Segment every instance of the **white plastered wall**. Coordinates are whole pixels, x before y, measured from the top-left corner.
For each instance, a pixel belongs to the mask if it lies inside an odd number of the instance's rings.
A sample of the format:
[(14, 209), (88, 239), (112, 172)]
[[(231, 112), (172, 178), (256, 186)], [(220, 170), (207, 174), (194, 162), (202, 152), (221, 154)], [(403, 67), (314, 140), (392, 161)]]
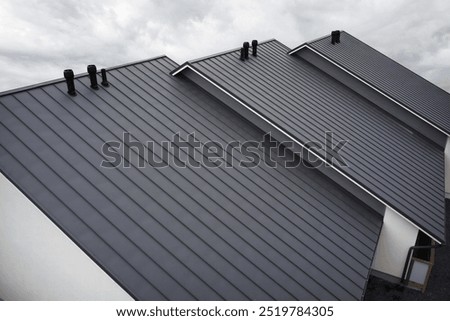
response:
[(445, 149), (445, 196), (446, 198), (450, 198), (450, 137), (448, 137)]
[(393, 210), (389, 208), (386, 209), (383, 221), (383, 225), (379, 239), (372, 267), (373, 269), (399, 278), (401, 277), (409, 248), (415, 244), (419, 230)]
[(133, 300), (129, 295), (79, 248), (52, 222), (4, 176), (0, 173), (0, 298), (4, 300)]

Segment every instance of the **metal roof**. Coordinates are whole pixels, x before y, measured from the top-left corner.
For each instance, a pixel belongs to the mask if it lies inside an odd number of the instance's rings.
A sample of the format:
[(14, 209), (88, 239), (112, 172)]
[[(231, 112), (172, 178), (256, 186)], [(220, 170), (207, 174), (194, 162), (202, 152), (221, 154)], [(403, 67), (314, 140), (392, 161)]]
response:
[[(286, 54), (289, 49), (277, 41), (271, 41), (258, 46), (258, 57), (251, 57), (245, 61), (240, 61), (238, 51), (226, 53), (191, 63), (191, 67), (212, 82), (251, 108), (257, 113), (276, 124), (304, 144), (311, 141), (322, 142), (326, 131), (334, 132), (336, 140), (349, 140), (341, 154), (348, 163), (349, 167), (338, 167), (341, 171), (440, 242), (445, 242), (444, 177), (444, 151), (419, 134), (412, 131), (373, 104), (320, 70), (298, 57)], [(345, 43), (345, 37), (341, 42), (337, 47)]]
[(450, 135), (450, 94), (432, 83), (356, 38), (342, 30), (340, 43), (336, 45), (332, 45), (330, 40), (331, 36), (327, 36), (311, 42), (307, 42), (307, 45), (334, 62), (353, 75), (365, 81), (397, 102), (409, 110), (422, 117), (433, 124), (441, 130)]
[[(64, 81), (57, 81), (9, 93), (0, 97), (0, 170), (83, 250), (134, 298), (144, 300), (228, 300), (361, 299), (363, 294), (383, 218), (316, 170), (303, 167), (292, 168), (259, 166), (252, 169), (238, 168), (178, 168), (173, 166), (157, 169), (152, 167), (138, 168), (135, 148), (130, 159), (122, 154), (131, 164), (130, 168), (102, 168), (101, 146), (108, 141), (120, 141), (124, 132), (129, 132), (134, 140), (142, 142), (155, 141), (154, 154), (161, 156), (160, 141), (170, 139), (174, 133), (180, 132), (182, 136), (195, 131), (198, 140), (220, 142), (256, 140), (261, 139), (262, 132), (199, 87), (183, 77), (171, 77), (169, 72), (178, 66), (167, 57), (151, 60), (108, 70), (110, 87), (91, 90), (87, 75), (76, 77), (77, 97), (68, 96)], [(240, 159), (245, 157), (234, 150), (231, 156)]]

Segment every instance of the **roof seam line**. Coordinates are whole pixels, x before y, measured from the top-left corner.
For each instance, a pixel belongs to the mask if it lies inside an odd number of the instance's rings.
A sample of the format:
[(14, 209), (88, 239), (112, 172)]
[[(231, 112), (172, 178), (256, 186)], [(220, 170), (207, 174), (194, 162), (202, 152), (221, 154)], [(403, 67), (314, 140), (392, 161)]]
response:
[(190, 64), (186, 64), (178, 70), (174, 70), (172, 75), (174, 76), (184, 70), (184, 69), (188, 68), (213, 85), (226, 94), (260, 118), (280, 132), (285, 135), (294, 142), (298, 144), (303, 148), (305, 148), (313, 155), (322, 161), (326, 164), (331, 168), (354, 184), (361, 189), (373, 197), (384, 205), (390, 208), (407, 221), (414, 226), (429, 236), (438, 243), (443, 244), (440, 240), (429, 232), (419, 226), (386, 202), (380, 198), (349, 176), (338, 169), (332, 164), (331, 164), (313, 150), (308, 148), (294, 137), (259, 113), (240, 100), (221, 86), (217, 84), (195, 68)]
[(288, 52), (289, 56), (293, 54), (304, 48), (306, 48), (310, 50), (347, 73), (359, 81), (363, 83), (401, 107), (431, 126), (447, 136), (450, 136), (450, 134), (438, 126), (412, 110), (400, 102), (376, 87), (350, 71), (318, 51), (310, 46), (307, 42), (299, 47)]

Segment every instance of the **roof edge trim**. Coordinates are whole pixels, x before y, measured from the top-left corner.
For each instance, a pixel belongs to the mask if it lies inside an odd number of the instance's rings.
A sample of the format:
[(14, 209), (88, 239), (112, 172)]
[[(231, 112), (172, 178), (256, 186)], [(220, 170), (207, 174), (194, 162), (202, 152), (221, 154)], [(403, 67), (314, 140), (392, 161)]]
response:
[(294, 48), (287, 52), (288, 55), (291, 55), (304, 48), (308, 46), (308, 42), (306, 42)]
[(175, 76), (184, 70), (189, 69), (226, 94), (267, 123), (297, 144), (306, 149), (312, 154), (338, 173), (384, 205), (394, 211), (412, 225), (420, 230), (439, 244), (444, 244), (446, 240), (442, 240), (426, 230), (401, 213), (392, 206), (380, 198), (367, 188), (362, 185), (336, 167), (314, 151), (314, 150), (307, 147), (297, 139), (264, 116), (259, 113), (239, 99), (198, 70), (188, 62), (187, 62), (171, 72), (172, 76)]
[(188, 67), (192, 67), (190, 63), (188, 62), (186, 62), (184, 63), (170, 72), (170, 73), (172, 76), (176, 76), (177, 74), (181, 72)]
[[(300, 45), (289, 51), (288, 54), (290, 55), (301, 49), (300, 47), (302, 47), (306, 45), (311, 44), (315, 42), (317, 42), (326, 38), (331, 37), (330, 34), (328, 34), (314, 39), (303, 43)], [(342, 33), (346, 32), (343, 30), (342, 30), (338, 30)]]
[[(376, 250), (378, 246), (381, 234), (382, 228), (383, 230), (383, 222), (380, 227), (377, 235), (378, 235), (375, 248), (374, 253), (371, 259), (370, 266), (372, 267), (375, 256)], [(366, 280), (361, 298), (360, 299), (361, 301), (364, 300), (364, 299), (366, 293), (370, 275), (371, 275), (371, 272), (372, 268), (370, 268), (366, 277)]]
[(326, 56), (310, 46), (308, 43), (304, 43), (288, 52), (288, 55), (291, 55), (305, 48), (310, 50), (347, 73), (354, 78), (363, 83), (369, 87), (390, 100), (399, 106), (406, 110), (426, 123), (439, 131), (447, 136), (450, 136), (450, 132), (446, 131), (437, 125), (423, 117), (400, 102), (393, 98), (389, 95), (353, 73), (347, 69)]

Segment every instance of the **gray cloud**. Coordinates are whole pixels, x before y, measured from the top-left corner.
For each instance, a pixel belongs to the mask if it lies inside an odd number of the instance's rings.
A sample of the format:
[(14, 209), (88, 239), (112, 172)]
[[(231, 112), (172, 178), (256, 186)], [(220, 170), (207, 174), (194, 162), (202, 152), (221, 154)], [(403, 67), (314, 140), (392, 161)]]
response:
[(0, 80), (0, 91), (61, 77), (63, 68), (73, 68), (76, 73), (84, 72), (87, 64), (94, 63), (100, 66), (111, 66), (164, 54), (181, 63), (188, 60), (239, 46), (244, 40), (276, 38), (291, 47), (326, 34), (335, 29), (344, 29), (450, 92), (450, 24), (447, 14), (450, 10), (450, 2), (445, 0), (427, 1), (414, 0), (384, 1), (325, 1), (301, 0), (274, 1), (262, 0), (231, 1), (183, 0), (174, 1), (152, 0), (123, 1), (51, 0), (3, 0), (0, 4), (0, 66), (2, 73)]

